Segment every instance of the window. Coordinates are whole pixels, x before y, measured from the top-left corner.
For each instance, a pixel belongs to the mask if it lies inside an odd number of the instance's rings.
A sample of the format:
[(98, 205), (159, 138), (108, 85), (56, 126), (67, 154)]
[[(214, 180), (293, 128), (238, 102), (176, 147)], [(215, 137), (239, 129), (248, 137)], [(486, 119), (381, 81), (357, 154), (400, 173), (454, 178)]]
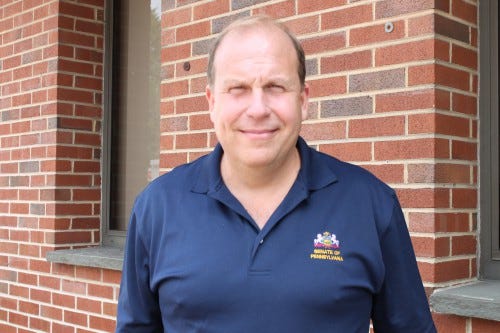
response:
[(499, 158), (500, 153), (499, 130), (499, 92), (498, 80), (499, 76), (498, 65), (499, 56), (498, 49), (498, 32), (499, 10), (497, 1), (485, 1), (480, 3), (480, 52), (481, 56), (480, 63), (480, 180), (480, 240), (481, 244), (480, 263), (480, 279), (500, 279), (500, 234), (499, 207), (500, 203)]
[(139, 1), (127, 0), (118, 1), (107, 0), (107, 17), (105, 79), (106, 83), (105, 98), (105, 114), (103, 124), (103, 192), (102, 197), (103, 245), (119, 246), (123, 244), (131, 208), (135, 198), (148, 182), (157, 176), (159, 167), (160, 115), (160, 66), (161, 0)]

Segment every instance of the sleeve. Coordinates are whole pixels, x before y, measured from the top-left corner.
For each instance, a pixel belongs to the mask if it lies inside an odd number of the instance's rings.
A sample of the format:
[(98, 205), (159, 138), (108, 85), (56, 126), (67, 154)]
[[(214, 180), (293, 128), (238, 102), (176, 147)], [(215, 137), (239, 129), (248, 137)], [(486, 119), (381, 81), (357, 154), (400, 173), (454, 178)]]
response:
[(390, 223), (380, 239), (383, 260), (385, 267), (385, 275), (383, 284), (379, 293), (375, 295), (372, 312), (372, 322), (375, 333), (397, 333), (401, 332), (412, 333), (435, 333), (436, 329), (434, 325), (429, 306), (418, 269), (415, 256), (410, 237), (399, 202), (396, 198)]
[(163, 328), (157, 295), (150, 290), (149, 258), (148, 253), (140, 236), (138, 230), (138, 220), (137, 215), (133, 210), (130, 220), (125, 248), (124, 260), (117, 311), (117, 322), (116, 333), (154, 333), (163, 332)]

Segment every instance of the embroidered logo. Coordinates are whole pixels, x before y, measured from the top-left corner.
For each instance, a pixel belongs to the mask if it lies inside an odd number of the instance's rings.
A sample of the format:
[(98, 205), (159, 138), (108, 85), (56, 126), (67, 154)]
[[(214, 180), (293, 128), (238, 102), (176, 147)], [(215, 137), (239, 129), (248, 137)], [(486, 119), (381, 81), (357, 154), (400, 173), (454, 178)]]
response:
[(326, 231), (321, 234), (317, 234), (316, 238), (314, 240), (314, 248), (313, 253), (310, 254), (310, 259), (321, 260), (339, 261), (343, 261), (343, 257), (341, 256), (340, 245), (340, 241), (336, 237), (336, 235)]

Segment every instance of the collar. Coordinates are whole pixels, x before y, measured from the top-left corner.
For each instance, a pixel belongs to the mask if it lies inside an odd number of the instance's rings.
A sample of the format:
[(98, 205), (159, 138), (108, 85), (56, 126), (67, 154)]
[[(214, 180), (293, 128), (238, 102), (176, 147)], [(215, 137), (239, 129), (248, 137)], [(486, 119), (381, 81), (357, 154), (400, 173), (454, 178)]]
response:
[[(303, 138), (299, 137), (297, 141), (297, 148), (299, 152), (301, 160), (301, 167), (296, 182), (302, 183), (300, 187), (309, 192), (317, 190), (327, 186), (337, 181), (337, 177), (333, 169), (330, 167), (331, 163), (327, 163), (328, 156), (309, 147)], [(218, 192), (224, 185), (220, 171), (220, 162), (223, 154), (223, 150), (220, 144), (217, 144), (213, 151), (204, 158), (199, 160), (197, 174), (193, 182), (192, 191), (196, 193), (204, 193), (206, 194)]]

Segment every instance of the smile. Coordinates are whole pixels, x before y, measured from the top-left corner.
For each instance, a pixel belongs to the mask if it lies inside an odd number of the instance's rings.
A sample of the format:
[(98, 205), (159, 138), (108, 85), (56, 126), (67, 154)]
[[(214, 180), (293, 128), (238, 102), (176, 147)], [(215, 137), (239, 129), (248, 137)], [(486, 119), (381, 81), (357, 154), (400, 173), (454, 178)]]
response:
[(241, 130), (242, 133), (250, 137), (255, 138), (267, 138), (273, 135), (278, 130), (274, 129), (249, 129), (247, 130)]

